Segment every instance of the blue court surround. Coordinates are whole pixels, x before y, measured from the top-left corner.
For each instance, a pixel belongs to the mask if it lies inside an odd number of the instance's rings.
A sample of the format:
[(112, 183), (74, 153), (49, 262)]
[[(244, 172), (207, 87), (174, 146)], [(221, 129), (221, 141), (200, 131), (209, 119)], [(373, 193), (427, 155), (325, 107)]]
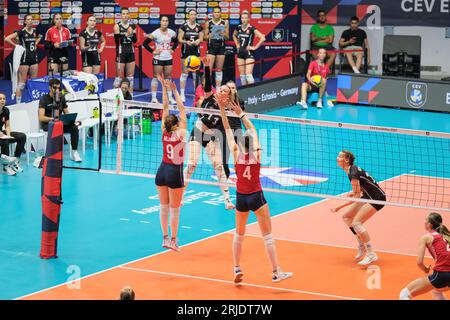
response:
[[(162, 251), (161, 244), (161, 234), (158, 213), (155, 209), (158, 203), (153, 179), (74, 170), (65, 170), (63, 174), (63, 200), (58, 248), (59, 259), (53, 260), (41, 260), (39, 256), (41, 228), (41, 210), (40, 193), (41, 171), (30, 165), (25, 167), (25, 172), (14, 177), (0, 175), (0, 198), (2, 205), (0, 220), (0, 280), (1, 286), (0, 299), (12, 299), (69, 281), (74, 274), (74, 266), (80, 267), (81, 277)], [(333, 108), (301, 110), (296, 106), (275, 110), (269, 113), (275, 115), (343, 122), (446, 132), (450, 132), (450, 115), (435, 113), (359, 106), (339, 105)], [(179, 236), (181, 245), (211, 236), (234, 228), (234, 212), (225, 210), (220, 198), (219, 187), (192, 184), (188, 187), (187, 196), (199, 198), (182, 206)], [(266, 193), (272, 216), (321, 200), (317, 198)], [(95, 157), (90, 144), (84, 161), (95, 166)], [(256, 220), (252, 214), (249, 223)], [(389, 177), (377, 177), (381, 180)], [(450, 176), (449, 169), (445, 172)]]

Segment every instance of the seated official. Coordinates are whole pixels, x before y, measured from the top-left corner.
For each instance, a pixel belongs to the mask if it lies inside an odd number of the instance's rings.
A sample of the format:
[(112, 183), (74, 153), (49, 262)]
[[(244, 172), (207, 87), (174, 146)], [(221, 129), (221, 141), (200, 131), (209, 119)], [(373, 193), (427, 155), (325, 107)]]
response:
[[(322, 100), (324, 96), (327, 97), (326, 87), (327, 83), (327, 78), (330, 73), (329, 65), (325, 63), (325, 59), (327, 54), (326, 50), (322, 48), (318, 52), (318, 59), (310, 63), (307, 73), (306, 77), (306, 81), (302, 84), (301, 97), (301, 101), (296, 103), (304, 109), (308, 108), (306, 101), (307, 97), (307, 91), (318, 92), (319, 96), (317, 104), (317, 108), (321, 109), (323, 107)], [(334, 105), (331, 101), (327, 99), (327, 107), (333, 107)]]
[[(50, 92), (47, 94), (42, 96), (39, 102), (39, 121), (41, 122), (41, 126), (44, 131), (48, 131), (48, 123), (56, 118), (58, 118), (61, 113), (68, 114), (69, 112), (68, 108), (67, 103), (64, 97), (61, 93), (61, 83), (59, 79), (54, 78), (49, 81)], [(77, 150), (78, 146), (79, 134), (77, 124), (71, 125), (64, 125), (64, 133), (70, 133), (71, 139), (71, 149), (70, 159), (76, 162), (81, 162), (82, 160)], [(54, 96), (56, 99), (56, 101), (61, 100), (58, 102), (54, 102)]]
[[(341, 49), (348, 50), (363, 50), (364, 46), (367, 50), (367, 63), (370, 64), (370, 50), (367, 35), (365, 31), (359, 28), (359, 18), (355, 16), (351, 18), (350, 24), (350, 28), (346, 30), (342, 33), (341, 38), (339, 44)], [(363, 61), (363, 52), (350, 52), (345, 54), (347, 59), (354, 72), (358, 74), (360, 73), (360, 69)]]
[[(6, 103), (6, 95), (0, 91), (0, 144), (1, 156), (0, 165), (2, 165), (1, 169), (4, 174), (12, 176), (19, 172), (23, 172), (23, 170), (20, 166), (20, 157), (24, 149), (26, 141), (26, 136), (24, 133), (16, 132), (11, 132), (10, 121), (10, 113), (9, 108), (5, 107)], [(16, 149), (15, 147), (14, 157), (9, 157), (9, 144), (16, 143)]]
[(130, 91), (130, 85), (131, 85), (130, 81), (126, 78), (120, 82), (120, 88), (121, 88), (124, 99), (125, 100), (131, 100), (133, 99), (132, 95)]
[[(333, 44), (335, 35), (335, 32), (332, 26), (327, 23), (327, 16), (324, 10), (319, 10), (317, 13), (317, 23), (312, 26), (310, 30), (311, 50), (316, 51), (322, 48), (328, 50), (334, 50)], [(331, 68), (333, 66), (336, 55), (335, 53), (328, 53), (327, 65)], [(313, 58), (317, 60), (317, 54), (313, 54)]]

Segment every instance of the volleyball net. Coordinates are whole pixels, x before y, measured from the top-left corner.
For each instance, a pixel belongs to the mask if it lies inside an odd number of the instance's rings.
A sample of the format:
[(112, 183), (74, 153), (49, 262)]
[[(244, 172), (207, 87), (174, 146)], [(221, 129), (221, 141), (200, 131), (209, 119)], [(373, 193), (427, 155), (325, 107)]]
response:
[[(358, 201), (428, 209), (450, 211), (450, 134), (445, 133), (322, 121), (258, 114), (246, 113), (256, 127), (262, 150), (261, 169), (261, 183), (265, 191), (326, 198)], [(110, 133), (102, 152), (101, 167), (103, 172), (149, 177), (155, 177), (162, 159), (161, 122), (151, 120), (162, 109), (162, 105), (137, 101), (123, 101), (123, 108), (117, 108), (115, 99), (101, 99), (105, 114), (117, 112), (117, 116), (105, 121), (116, 121), (117, 125), (110, 125)], [(351, 187), (347, 174), (338, 166), (336, 158), (341, 150), (348, 150), (354, 153), (356, 165), (364, 169), (379, 182), (387, 197), (386, 202), (372, 200), (348, 198)], [(201, 147), (201, 153), (195, 170), (189, 181), (203, 184), (220, 185), (218, 178), (205, 149)], [(194, 125), (198, 118), (197, 113), (215, 115), (220, 115), (219, 111), (187, 107), (188, 121), (187, 141)], [(235, 187), (236, 180), (232, 156), (226, 157), (230, 170), (230, 176), (227, 183), (231, 187)], [(188, 163), (189, 155), (192, 151), (187, 143), (185, 154), (185, 167)], [(216, 142), (227, 140), (216, 131)], [(177, 110), (171, 107), (171, 112), (177, 114)]]

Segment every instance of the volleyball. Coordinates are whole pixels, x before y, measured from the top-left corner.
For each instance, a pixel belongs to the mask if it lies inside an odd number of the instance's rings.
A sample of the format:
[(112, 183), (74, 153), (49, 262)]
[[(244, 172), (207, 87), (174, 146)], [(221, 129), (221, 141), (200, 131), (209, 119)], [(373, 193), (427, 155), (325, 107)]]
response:
[(189, 70), (191, 71), (195, 71), (199, 70), (201, 63), (201, 61), (199, 57), (192, 55), (190, 56), (188, 56), (185, 60), (184, 66)]
[(315, 86), (320, 87), (322, 84), (322, 77), (319, 75), (315, 75), (312, 77), (312, 81)]

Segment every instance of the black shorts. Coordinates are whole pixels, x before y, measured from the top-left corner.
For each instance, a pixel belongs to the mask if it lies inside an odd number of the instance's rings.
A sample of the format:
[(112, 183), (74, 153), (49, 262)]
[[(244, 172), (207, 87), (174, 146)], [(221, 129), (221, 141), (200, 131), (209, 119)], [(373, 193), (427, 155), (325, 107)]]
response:
[(320, 88), (319, 87), (308, 82), (309, 88), (308, 86), (308, 91), (314, 93), (319, 93)]
[(448, 287), (450, 288), (450, 272), (444, 272), (434, 271), (433, 274), (428, 276), (428, 278), (430, 282), (435, 288), (439, 289), (443, 288)]
[(244, 48), (240, 48), (238, 51), (238, 53), (237, 57), (240, 59), (245, 59), (243, 60), (250, 59), (255, 59), (254, 52), (254, 51), (245, 50)]
[(53, 49), (48, 58), (49, 63), (58, 64), (60, 64), (62, 59), (64, 60), (63, 64), (68, 64), (68, 52), (67, 48), (64, 48), (60, 49)]
[(263, 191), (258, 191), (258, 192), (247, 194), (236, 193), (237, 197), (236, 198), (236, 210), (241, 212), (245, 212), (252, 211), (254, 212), (261, 208), (261, 207), (267, 203), (263, 193)]
[(155, 182), (156, 186), (166, 186), (172, 189), (183, 188), (184, 184), (183, 165), (175, 165), (162, 162), (159, 167), (156, 175)]
[(20, 65), (27, 66), (31, 66), (37, 64), (38, 64), (38, 60), (36, 55), (32, 56), (32, 55), (25, 56), (27, 55), (25, 55), (21, 60), (21, 61)]
[(211, 40), (208, 45), (207, 54), (214, 55), (225, 55), (226, 48), (225, 45), (224, 41), (220, 40), (214, 41), (216, 40)]
[(183, 49), (181, 55), (181, 59), (185, 59), (190, 56), (192, 55), (195, 56), (200, 57), (200, 50), (198, 46), (188, 46), (186, 45)]
[[(384, 194), (380, 193), (369, 195), (365, 193), (363, 193), (363, 195), (362, 199), (368, 199), (382, 201), (386, 201), (386, 197)], [(370, 203), (370, 205), (376, 209), (377, 211), (381, 210), (384, 206), (385, 205), (378, 204), (374, 204)]]
[(98, 52), (83, 52), (81, 53), (82, 61), (82, 67), (84, 68), (86, 67), (99, 66), (101, 65), (100, 56)]
[(169, 60), (163, 60), (153, 59), (153, 65), (156, 66), (172, 66), (173, 64), (173, 59)]
[(131, 63), (135, 61), (135, 56), (134, 52), (125, 52), (120, 54), (120, 62), (118, 55), (116, 58), (116, 62), (125, 63), (123, 64), (130, 63)]
[(221, 135), (222, 136), (218, 136), (218, 134), (212, 134), (204, 133), (200, 130), (194, 125), (194, 127), (191, 132), (189, 141), (196, 141), (200, 143), (201, 143), (202, 147), (206, 148), (206, 147), (210, 141), (214, 141), (219, 138), (219, 142), (221, 145), (222, 151), (224, 147), (225, 131), (222, 129), (216, 129), (215, 132), (219, 131)]

